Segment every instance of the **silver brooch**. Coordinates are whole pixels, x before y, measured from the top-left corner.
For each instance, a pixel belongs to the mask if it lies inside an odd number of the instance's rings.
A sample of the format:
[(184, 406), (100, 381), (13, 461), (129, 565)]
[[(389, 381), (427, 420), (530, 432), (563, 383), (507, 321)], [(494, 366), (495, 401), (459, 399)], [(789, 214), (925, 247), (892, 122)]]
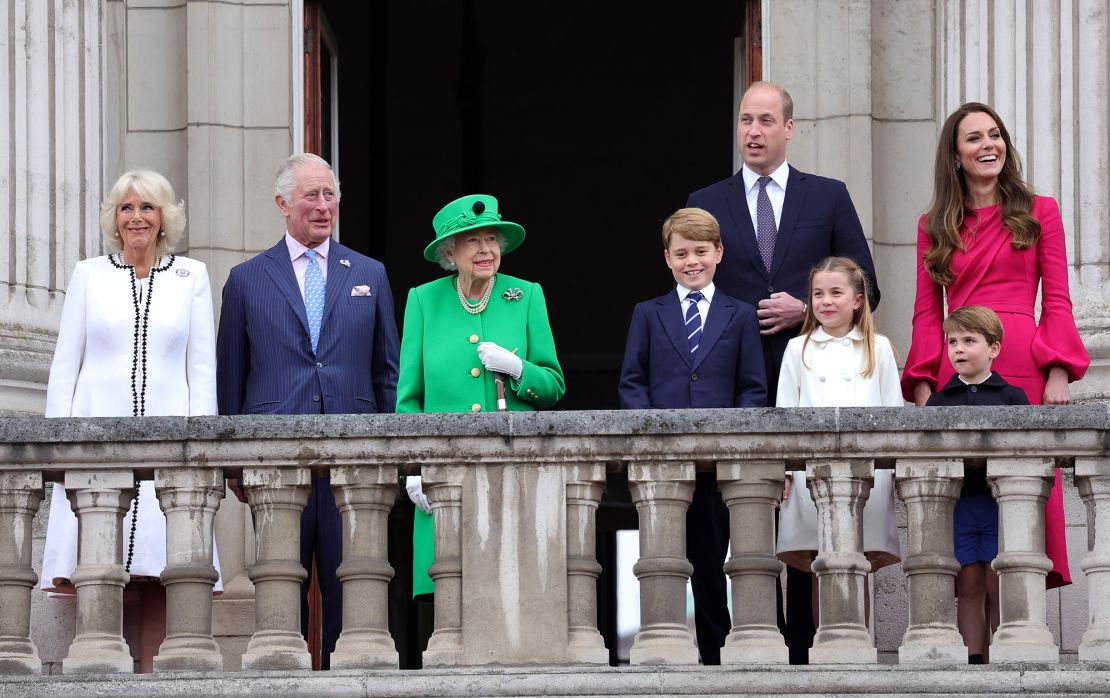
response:
[(507, 301), (518, 301), (522, 300), (523, 296), (522, 290), (519, 288), (508, 288), (501, 296)]
[(176, 269), (176, 274), (181, 277), (186, 277), (190, 274), (189, 270), (181, 267)]
[(347, 259), (343, 259), (339, 260), (339, 262), (342, 266), (349, 267), (350, 267), (350, 261)]

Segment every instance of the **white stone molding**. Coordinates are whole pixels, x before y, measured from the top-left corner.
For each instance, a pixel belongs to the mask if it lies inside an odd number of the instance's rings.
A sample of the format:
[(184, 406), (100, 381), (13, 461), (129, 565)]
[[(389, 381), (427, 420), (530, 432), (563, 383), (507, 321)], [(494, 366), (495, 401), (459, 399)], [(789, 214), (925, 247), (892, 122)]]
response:
[(596, 513), (605, 488), (606, 474), (604, 465), (585, 463), (568, 466), (566, 478), (566, 536), (568, 632), (568, 658), (571, 662), (608, 665), (609, 655), (597, 626), (597, 579), (603, 569), (596, 559)]
[(34, 472), (0, 472), (0, 674), (40, 674), (42, 665), (36, 648), (30, 637), (31, 590), (39, 579), (32, 568), (32, 520), (43, 498), (43, 483), (41, 474)]
[(451, 666), (464, 664), (462, 621), (463, 608), (462, 521), (462, 498), (466, 467), (459, 465), (426, 466), (421, 470), (423, 488), (432, 507), (434, 531), (434, 562), (427, 572), (435, 584), (434, 605), (434, 629), (422, 658), (424, 666)]

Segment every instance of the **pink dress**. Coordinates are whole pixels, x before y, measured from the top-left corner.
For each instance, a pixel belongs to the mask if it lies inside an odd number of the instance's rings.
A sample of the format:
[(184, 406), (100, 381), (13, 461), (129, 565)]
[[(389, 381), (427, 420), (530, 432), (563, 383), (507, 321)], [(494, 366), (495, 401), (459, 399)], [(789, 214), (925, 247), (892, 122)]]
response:
[[(981, 305), (993, 309), (1003, 322), (1004, 334), (1001, 351), (992, 368), (1008, 382), (1024, 389), (1031, 404), (1042, 404), (1048, 370), (1056, 365), (1066, 369), (1072, 382), (1083, 377), (1091, 361), (1076, 328), (1069, 291), (1064, 231), (1057, 204), (1053, 198), (1036, 196), (1031, 213), (1041, 223), (1041, 236), (1035, 244), (1024, 250), (1013, 250), (1011, 232), (1004, 227), (999, 206), (967, 210), (960, 234), (966, 249), (956, 250), (951, 261), (955, 281), (947, 288), (949, 310), (966, 305)], [(948, 382), (954, 372), (947, 356), (941, 325), (945, 316), (942, 289), (931, 279), (921, 260), (930, 247), (922, 215), (918, 228), (917, 282), (911, 346), (902, 377), (903, 395), (912, 402), (914, 385), (924, 380), (931, 384), (934, 391)], [(1059, 471), (1046, 508), (1046, 553), (1054, 565), (1046, 580), (1048, 588), (1070, 584), (1065, 538), (1062, 491)], [(1035, 304), (1039, 285), (1042, 298), (1040, 323), (1035, 320)]]

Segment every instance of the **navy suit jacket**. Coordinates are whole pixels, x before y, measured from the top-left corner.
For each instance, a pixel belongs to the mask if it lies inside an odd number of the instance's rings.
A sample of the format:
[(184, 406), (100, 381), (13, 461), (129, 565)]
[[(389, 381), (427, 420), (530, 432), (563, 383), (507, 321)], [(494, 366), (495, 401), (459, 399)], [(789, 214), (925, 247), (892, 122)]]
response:
[(764, 363), (755, 308), (728, 296), (717, 288), (708, 312), (697, 354), (691, 358), (682, 308), (675, 291), (655, 299), (637, 304), (633, 312), (619, 384), (620, 405), (626, 409), (670, 408), (764, 407), (767, 403)]
[[(304, 303), (283, 236), (276, 246), (233, 268), (225, 285), (217, 342), (217, 395), (220, 414), (389, 413), (395, 409), (399, 343), (393, 312), (393, 297), (383, 265), (336, 242), (330, 242), (323, 316), (316, 354), (312, 351)], [(353, 286), (370, 286), (370, 296), (351, 296)]]
[[(782, 291), (808, 303), (808, 277), (811, 270), (819, 261), (830, 256), (844, 256), (854, 259), (871, 279), (871, 306), (877, 306), (880, 295), (871, 254), (859, 219), (844, 182), (798, 171), (791, 165), (770, 272), (763, 265), (746, 197), (742, 172), (691, 194), (686, 205), (703, 209), (714, 215), (720, 225), (724, 256), (716, 271), (713, 284), (727, 294), (754, 306), (774, 293)], [(798, 334), (799, 328), (791, 328), (762, 338), (770, 396), (773, 403), (782, 358), (788, 341)]]

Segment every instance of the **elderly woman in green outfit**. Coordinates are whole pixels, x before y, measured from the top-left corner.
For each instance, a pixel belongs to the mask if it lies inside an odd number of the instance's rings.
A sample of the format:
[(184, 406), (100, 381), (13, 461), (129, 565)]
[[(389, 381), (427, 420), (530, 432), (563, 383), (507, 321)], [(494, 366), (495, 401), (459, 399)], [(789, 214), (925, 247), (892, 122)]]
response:
[[(405, 308), (396, 408), (398, 413), (497, 411), (495, 373), (504, 375), (507, 410), (532, 410), (553, 405), (565, 394), (564, 378), (556, 353), (543, 293), (540, 285), (498, 273), (502, 256), (518, 248), (526, 235), (521, 225), (501, 220), (496, 197), (470, 194), (445, 205), (432, 219), (436, 238), (425, 248), (424, 257), (450, 271), (450, 275), (410, 290)], [(433, 559), (431, 509), (421, 489), (420, 477), (406, 477), (406, 490), (417, 507), (414, 523), (414, 596), (433, 592), (433, 584), (426, 572)]]

